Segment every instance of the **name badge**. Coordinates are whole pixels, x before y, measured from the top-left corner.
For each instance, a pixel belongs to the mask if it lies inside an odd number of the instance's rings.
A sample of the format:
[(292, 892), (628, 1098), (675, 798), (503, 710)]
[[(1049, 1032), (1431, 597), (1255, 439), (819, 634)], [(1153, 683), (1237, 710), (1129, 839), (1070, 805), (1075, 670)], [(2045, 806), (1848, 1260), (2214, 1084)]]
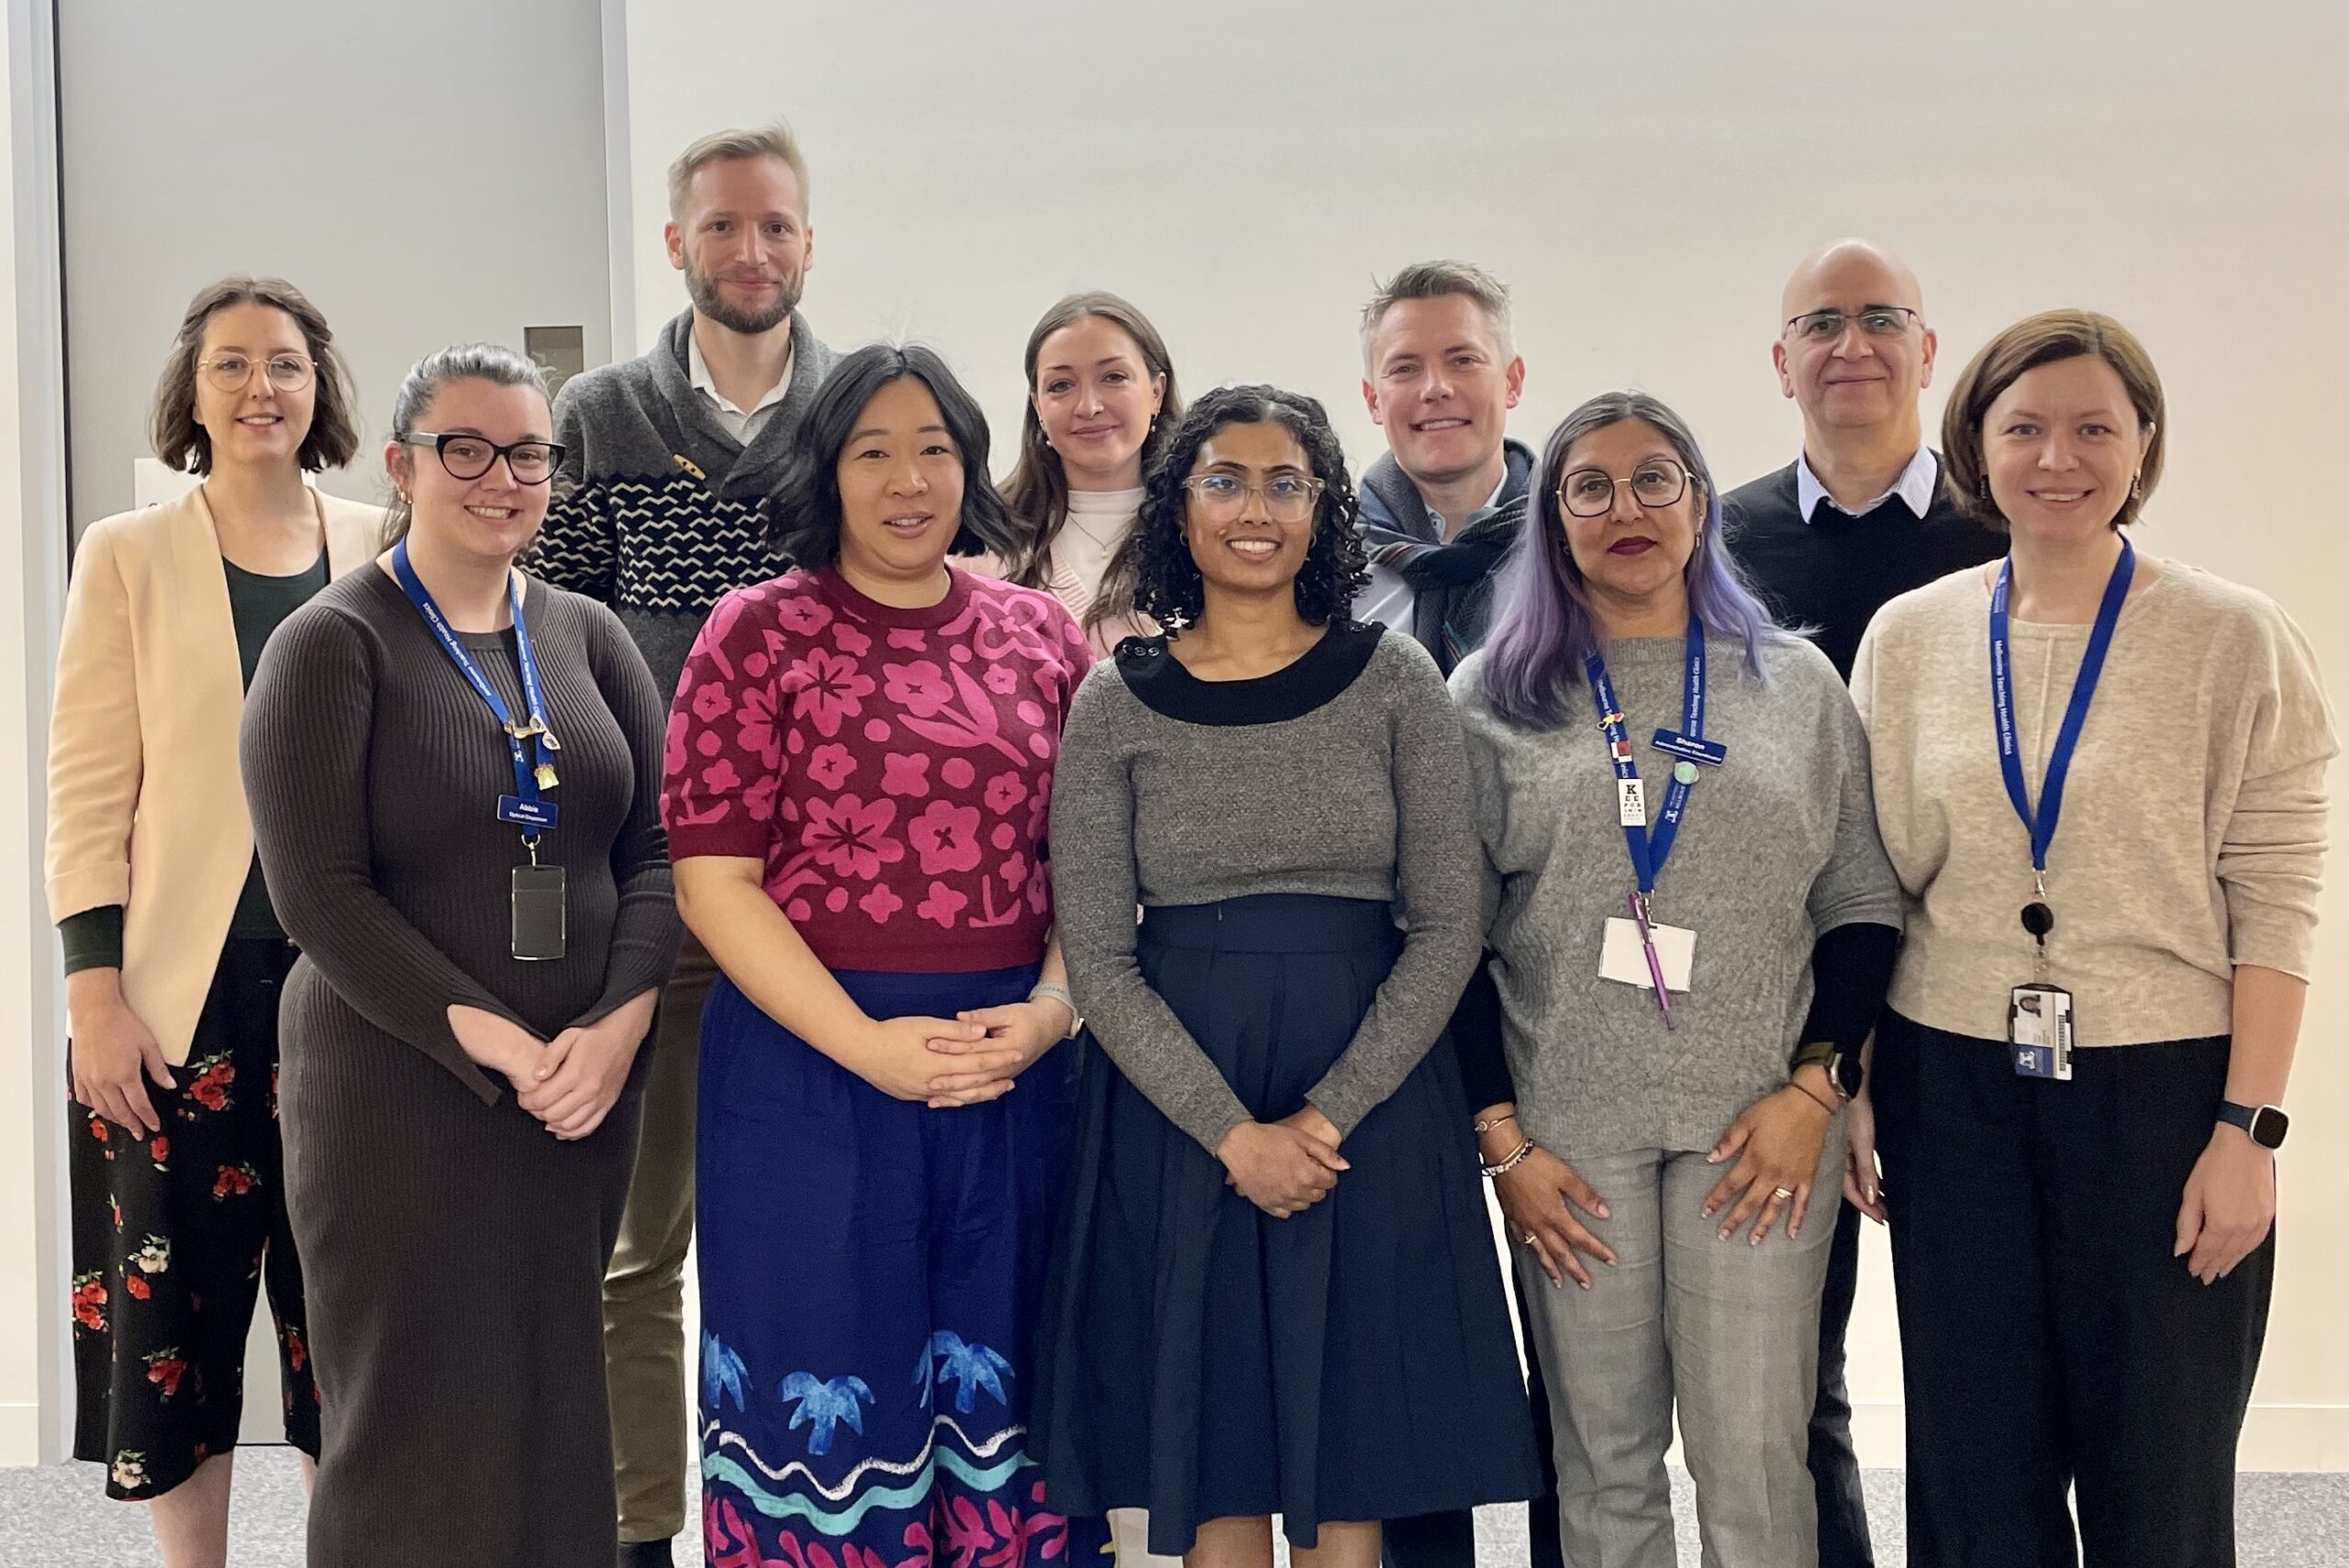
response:
[(1618, 780), (1619, 798), (1619, 823), (1627, 828), (1644, 828), (1648, 822), (1642, 781), (1635, 777)]
[(552, 829), (558, 825), (560, 808), (556, 804), (543, 799), (534, 801), (512, 795), (500, 795), (496, 814), (498, 819), (508, 824), (536, 829)]
[(1726, 749), (1724, 744), (1689, 737), (1676, 731), (1659, 728), (1654, 732), (1651, 743), (1653, 748), (1665, 753), (1695, 762), (1717, 766), (1726, 763)]
[(2010, 993), (2009, 1038), (2015, 1073), (2023, 1076), (2069, 1083), (2073, 1077), (2073, 1044), (2072, 995), (2066, 989), (2034, 984), (2013, 987)]
[[(1637, 923), (1627, 917), (1619, 917), (1607, 919), (1602, 944), (1600, 978), (1653, 991)], [(1694, 930), (1652, 922), (1649, 928), (1668, 991), (1685, 994), (1690, 990), (1695, 935)]]

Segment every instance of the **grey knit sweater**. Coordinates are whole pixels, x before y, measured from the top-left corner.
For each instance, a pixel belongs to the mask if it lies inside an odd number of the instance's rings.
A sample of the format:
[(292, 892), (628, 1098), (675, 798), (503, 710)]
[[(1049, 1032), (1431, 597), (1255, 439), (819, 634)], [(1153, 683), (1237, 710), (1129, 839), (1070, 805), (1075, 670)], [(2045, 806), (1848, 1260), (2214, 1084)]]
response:
[(1078, 1008), (1119, 1069), (1169, 1119), (1211, 1152), (1249, 1114), (1211, 1062), (1140, 973), (1135, 906), (1197, 906), (1254, 894), (1296, 893), (1395, 902), (1406, 944), (1351, 1042), (1308, 1096), (1344, 1134), (1398, 1087), (1440, 1035), (1476, 957), (1476, 850), (1463, 802), (1468, 784), (1458, 724), (1431, 657), (1415, 642), (1374, 626), (1338, 623), (1319, 646), (1286, 669), (1258, 680), (1208, 683), (1191, 678), (1157, 639), (1127, 640), (1115, 662), (1096, 665), (1074, 698), (1055, 776), (1051, 829), (1058, 927)]
[(546, 581), (604, 603), (615, 611), (646, 659), (664, 699), (673, 695), (684, 661), (710, 608), (727, 591), (777, 575), (785, 566), (763, 540), (759, 506), (773, 489), (801, 419), (836, 357), (796, 313), (792, 324), (792, 366), (785, 397), (746, 449), (720, 425), (686, 370), (691, 310), (669, 322), (646, 355), (589, 371), (565, 383), (554, 406), (555, 439), (567, 447), (562, 472), (569, 487), (551, 510), (527, 567)]
[[(1878, 836), (1870, 794), (1866, 740), (1851, 698), (1825, 655), (1807, 641), (1765, 644), (1765, 682), (1748, 670), (1741, 645), (1710, 638), (1705, 736), (1727, 745), (1725, 764), (1703, 769), (1653, 900), (1655, 919), (1696, 932), (1691, 992), (1673, 996), (1674, 1030), (1667, 1032), (1649, 989), (1599, 978), (1605, 921), (1624, 914), (1634, 876), (1617, 812), (1614, 773), (1576, 662), (1564, 726), (1542, 731), (1511, 725), (1493, 711), (1482, 688), (1487, 653), (1473, 655), (1452, 676), (1475, 781), (1475, 814), (1485, 851), (1487, 939), (1521, 1126), (1538, 1142), (1565, 1159), (1639, 1149), (1706, 1151), (1752, 1101), (1782, 1084), (1812, 995), (1810, 960), (1817, 935), (1849, 923), (1901, 924), (1901, 896)], [(1674, 760), (1648, 744), (1654, 730), (1679, 725), (1686, 639), (1677, 635), (1609, 644), (1606, 660), (1653, 812), (1660, 808)]]

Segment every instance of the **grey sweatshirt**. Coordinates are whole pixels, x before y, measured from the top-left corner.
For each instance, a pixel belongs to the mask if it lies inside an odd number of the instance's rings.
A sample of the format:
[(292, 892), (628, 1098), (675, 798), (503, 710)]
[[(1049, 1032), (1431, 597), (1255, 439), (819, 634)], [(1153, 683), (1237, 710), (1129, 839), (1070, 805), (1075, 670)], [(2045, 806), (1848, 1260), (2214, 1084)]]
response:
[[(1850, 696), (1824, 654), (1806, 641), (1765, 644), (1765, 682), (1751, 673), (1741, 645), (1709, 638), (1705, 737), (1727, 745), (1726, 763), (1702, 769), (1653, 899), (1655, 920), (1696, 932), (1691, 991), (1673, 995), (1674, 1031), (1667, 1031), (1648, 988), (1599, 978), (1602, 933), (1636, 883), (1617, 811), (1614, 774), (1577, 661), (1563, 728), (1543, 731), (1514, 726), (1492, 711), (1482, 688), (1486, 652), (1464, 661), (1450, 681), (1465, 732), (1486, 867), (1487, 935), (1520, 1121), (1528, 1136), (1564, 1159), (1638, 1149), (1706, 1151), (1751, 1102), (1781, 1084), (1812, 995), (1810, 960), (1817, 935), (1853, 922), (1900, 925), (1900, 893), (1879, 840), (1870, 796), (1866, 740)], [(1610, 644), (1606, 660), (1654, 817), (1660, 812), (1674, 759), (1649, 745), (1654, 730), (1679, 727), (1686, 640), (1677, 635)]]
[(1171, 1121), (1211, 1152), (1250, 1114), (1193, 1038), (1142, 977), (1137, 962), (1135, 906), (1196, 906), (1256, 894), (1308, 894), (1395, 902), (1406, 944), (1350, 1044), (1308, 1096), (1344, 1134), (1402, 1084), (1442, 1032), (1477, 954), (1475, 841), (1461, 806), (1468, 784), (1458, 724), (1431, 657), (1411, 639), (1341, 622), (1291, 667), (1259, 680), (1209, 683), (1189, 677), (1158, 639), (1130, 640), (1086, 677), (1072, 707), (1054, 782), (1051, 837), (1058, 927), (1078, 1008), (1119, 1069)]

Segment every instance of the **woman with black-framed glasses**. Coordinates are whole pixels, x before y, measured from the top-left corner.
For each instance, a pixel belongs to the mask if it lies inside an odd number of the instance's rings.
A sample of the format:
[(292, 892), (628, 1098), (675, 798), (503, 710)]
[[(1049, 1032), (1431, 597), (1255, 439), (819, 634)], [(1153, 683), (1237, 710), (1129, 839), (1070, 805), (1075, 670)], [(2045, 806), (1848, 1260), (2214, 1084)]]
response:
[(243, 729), (243, 762), (262, 863), (301, 956), (287, 983), (283, 1012), (287, 1187), (309, 1278), (312, 1345), (329, 1366), (308, 1560), (314, 1568), (388, 1562), (575, 1565), (613, 1561), (618, 1520), (602, 1355), (601, 1288), (633, 1165), (641, 1044), (680, 939), (658, 805), (666, 706), (641, 659), (608, 609), (514, 569), (543, 521), (560, 451), (539, 371), (508, 350), (476, 345), (441, 350), (411, 371), (396, 401), (384, 458), (398, 495), (382, 556), (289, 617), (263, 658)]
[(1365, 574), (1353, 486), (1321, 405), (1265, 385), (1211, 391), (1180, 422), (1149, 478), (1140, 517), (1141, 606), (1168, 634), (1127, 639), (1080, 687), (1066, 730), (1051, 821), (1062, 938), (1076, 1004), (1095, 1044), (1080, 1091), (1074, 1181), (1046, 1296), (1030, 1440), (1052, 1506), (1080, 1514), (1146, 1507), (1152, 1551), (1185, 1553), (1192, 1568), (1270, 1568), (1276, 1513), (1301, 1568), (1369, 1568), (1380, 1559), (1382, 1521), (1530, 1496), (1538, 1485), (1528, 1409), (1481, 1195), (1459, 1066), (1440, 1037), (1475, 956), (1476, 862), (1458, 725), (1430, 653), (1345, 614)]

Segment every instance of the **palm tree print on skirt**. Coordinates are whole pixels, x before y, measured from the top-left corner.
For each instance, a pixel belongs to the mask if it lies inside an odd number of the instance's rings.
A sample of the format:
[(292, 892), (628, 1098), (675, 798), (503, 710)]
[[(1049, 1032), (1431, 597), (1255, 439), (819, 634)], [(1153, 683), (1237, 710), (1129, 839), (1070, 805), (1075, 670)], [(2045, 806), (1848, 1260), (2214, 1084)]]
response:
[[(1073, 1521), (1043, 1507), (1041, 1483), (1022, 1446), (1026, 1426), (1010, 1418), (1008, 1359), (987, 1345), (941, 1329), (924, 1346), (914, 1381), (929, 1420), (925, 1433), (893, 1454), (866, 1440), (866, 1416), (875, 1396), (863, 1377), (794, 1370), (770, 1386), (787, 1419), (759, 1419), (756, 1371), (714, 1332), (703, 1333), (702, 1358), (705, 1552), (713, 1568), (1026, 1568), (1101, 1550), (1107, 1537), (1098, 1521)], [(793, 1440), (781, 1452), (763, 1452), (740, 1424), (788, 1434)]]

